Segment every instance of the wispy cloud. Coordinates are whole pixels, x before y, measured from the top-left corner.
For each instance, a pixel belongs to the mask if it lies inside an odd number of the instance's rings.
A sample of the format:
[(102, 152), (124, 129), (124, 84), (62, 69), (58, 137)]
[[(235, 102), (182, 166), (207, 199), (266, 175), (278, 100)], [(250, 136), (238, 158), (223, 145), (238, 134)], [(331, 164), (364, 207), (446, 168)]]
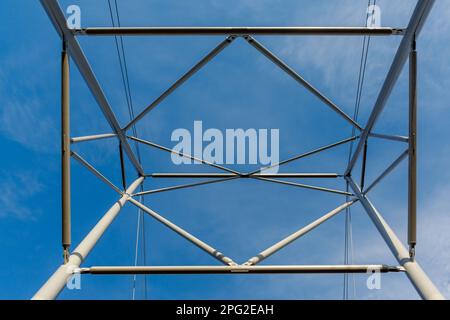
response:
[[(58, 116), (54, 112), (51, 107), (52, 105), (45, 104), (45, 100), (41, 90), (44, 86), (43, 79), (39, 79), (39, 74), (48, 74), (49, 64), (42, 63), (43, 51), (38, 49), (33, 56), (29, 54), (29, 49), (25, 50), (18, 49), (14, 54), (7, 54), (2, 57), (2, 71), (0, 74), (0, 97), (2, 104), (0, 111), (0, 133), (13, 140), (34, 151), (49, 153), (53, 152), (57, 150), (58, 140), (54, 138), (58, 137), (58, 126), (55, 120)], [(24, 70), (34, 70), (37, 71), (27, 78), (17, 77)]]
[(36, 210), (35, 206), (31, 207), (30, 202), (31, 198), (45, 189), (44, 185), (35, 173), (29, 172), (14, 173), (0, 172), (0, 190), (3, 190), (0, 194), (0, 218), (15, 218), (24, 220), (35, 216), (37, 210)]
[(57, 148), (57, 132), (55, 124), (50, 117), (45, 115), (42, 104), (36, 99), (24, 97), (14, 97), (4, 101), (4, 107), (0, 111), (0, 132), (8, 137), (8, 138), (21, 144), (32, 150), (42, 152), (54, 152)]

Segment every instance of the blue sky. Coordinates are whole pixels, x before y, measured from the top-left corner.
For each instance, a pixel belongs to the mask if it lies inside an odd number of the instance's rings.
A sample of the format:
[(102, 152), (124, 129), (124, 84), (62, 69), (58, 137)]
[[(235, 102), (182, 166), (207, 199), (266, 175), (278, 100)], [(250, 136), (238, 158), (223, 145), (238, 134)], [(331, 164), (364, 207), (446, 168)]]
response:
[[(4, 0), (0, 11), (1, 31), (0, 60), (0, 141), (3, 152), (0, 161), (0, 249), (0, 299), (29, 299), (61, 262), (60, 235), (59, 83), (60, 41), (38, 1), (24, 0)], [(176, 128), (192, 128), (194, 120), (202, 120), (205, 128), (280, 128), (280, 159), (349, 137), (351, 127), (241, 39), (234, 43), (136, 126), (140, 137), (171, 147), (170, 134)], [(145, 199), (147, 205), (240, 263), (342, 203), (344, 197), (256, 181), (244, 180), (149, 196)], [(417, 258), (446, 297), (450, 294), (449, 180), (447, 165), (450, 154), (448, 135), (450, 68), (448, 61), (449, 52), (450, 2), (438, 0), (418, 42), (420, 75), (419, 118), (419, 221)], [(272, 25), (363, 26), (367, 0), (321, 1), (164, 1), (118, 0), (122, 23), (127, 26), (196, 25)], [(323, 275), (309, 276), (279, 275), (273, 276), (148, 276), (148, 296), (152, 299), (320, 299), (341, 299), (343, 275)], [(262, 37), (258, 39), (350, 114), (354, 106), (362, 38), (284, 38)], [(131, 88), (136, 112), (144, 108), (220, 41), (222, 37), (176, 38), (125, 38)], [(266, 264), (341, 264), (344, 252), (344, 215), (339, 215), (267, 260)], [(118, 195), (73, 161), (73, 243), (78, 243), (116, 199)], [(146, 216), (146, 257), (149, 265), (216, 265), (216, 261), (160, 224)], [(113, 38), (82, 38), (80, 42), (121, 124), (125, 124), (128, 117)], [(129, 203), (87, 259), (85, 265), (133, 265), (137, 211)], [(403, 240), (406, 236), (406, 162), (371, 193), (371, 199)], [(401, 38), (372, 38), (359, 122), (365, 124)], [(78, 71), (72, 66), (72, 136), (111, 132)], [(360, 205), (353, 207), (354, 263), (396, 263)], [(63, 291), (61, 299), (131, 299), (132, 276), (82, 276), (82, 291)], [(376, 127), (376, 132), (406, 135), (407, 130), (407, 75), (404, 71)], [(120, 176), (117, 143), (111, 139), (76, 146), (76, 150), (119, 186)], [(382, 290), (370, 291), (365, 286), (366, 275), (355, 277), (356, 299), (414, 299), (419, 298), (403, 274), (382, 276)], [(344, 171), (348, 150), (347, 146), (285, 166), (280, 172)], [(405, 149), (404, 144), (370, 139), (367, 180), (371, 181)], [(81, 1), (60, 1), (62, 8), (75, 3), (82, 8), (82, 26), (110, 26), (107, 0)], [(380, 1), (383, 26), (405, 27), (416, 2), (408, 0)], [(194, 171), (211, 170), (197, 165), (184, 168), (171, 165), (169, 154), (141, 147), (144, 168), (149, 172)], [(304, 181), (342, 189), (343, 181)], [(145, 188), (155, 188), (177, 182), (148, 180)], [(138, 277), (137, 298), (143, 298), (143, 277)], [(129, 180), (135, 175), (127, 165)], [(255, 167), (236, 166), (244, 171)]]

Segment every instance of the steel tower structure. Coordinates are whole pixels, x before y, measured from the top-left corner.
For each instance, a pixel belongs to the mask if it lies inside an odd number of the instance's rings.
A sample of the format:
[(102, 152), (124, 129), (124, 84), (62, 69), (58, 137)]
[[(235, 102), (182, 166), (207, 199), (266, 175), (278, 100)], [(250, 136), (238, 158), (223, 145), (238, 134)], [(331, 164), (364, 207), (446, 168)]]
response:
[[(62, 62), (62, 241), (65, 261), (38, 291), (32, 299), (55, 299), (64, 288), (68, 279), (74, 274), (196, 274), (213, 273), (217, 274), (270, 273), (365, 273), (370, 270), (381, 272), (404, 272), (423, 299), (443, 299), (442, 295), (423, 270), (415, 259), (416, 231), (416, 160), (417, 60), (416, 41), (433, 5), (435, 0), (418, 0), (407, 28), (315, 27), (150, 27), (146, 28), (122, 27), (103, 28), (93, 27), (74, 30), (68, 28), (64, 14), (56, 0), (40, 0), (63, 43)], [(344, 174), (330, 173), (306, 173), (268, 174), (262, 169), (248, 173), (243, 173), (184, 154), (178, 154), (224, 171), (223, 173), (193, 174), (169, 174), (147, 173), (142, 167), (129, 144), (132, 141), (169, 152), (175, 152), (167, 148), (128, 134), (132, 127), (188, 79), (233, 42), (238, 37), (243, 37), (247, 42), (338, 114), (358, 131), (357, 135), (288, 159), (277, 164), (282, 165), (352, 141), (359, 141)], [(153, 193), (242, 178), (248, 178), (291, 185), (350, 196), (350, 200), (241, 264), (237, 263), (214, 248), (165, 218), (139, 201), (140, 196)], [(78, 42), (77, 37), (96, 36), (118, 36), (126, 36), (188, 36), (224, 35), (224, 40), (123, 128), (120, 125)], [(403, 37), (381, 90), (365, 126), (360, 125), (328, 98), (254, 38), (265, 35), (286, 36), (392, 36)], [(152, 217), (214, 257), (224, 265), (214, 266), (101, 266), (81, 267), (82, 263), (128, 201)], [(378, 265), (256, 265), (261, 261), (283, 248), (356, 202), (360, 202), (398, 262), (398, 266)], [(118, 193), (120, 198), (104, 215), (75, 249), (71, 252), (70, 158), (77, 160)], [(367, 194), (405, 158), (409, 158), (408, 173), (408, 250), (369, 199)], [(69, 55), (75, 63), (101, 109), (113, 132), (99, 135), (70, 138)], [(71, 150), (71, 144), (94, 140), (117, 138), (139, 177), (125, 190), (121, 190), (79, 155)], [(367, 187), (363, 188), (353, 180), (352, 171), (361, 156), (365, 162), (364, 146), (369, 138), (393, 140), (407, 145), (405, 152)], [(373, 133), (373, 128), (385, 106), (404, 66), (409, 61), (409, 135), (405, 137)], [(196, 183), (140, 192), (135, 192), (147, 177), (169, 178), (173, 177), (210, 178)], [(348, 182), (352, 192), (348, 192), (290, 182), (278, 179), (293, 178), (341, 178)]]

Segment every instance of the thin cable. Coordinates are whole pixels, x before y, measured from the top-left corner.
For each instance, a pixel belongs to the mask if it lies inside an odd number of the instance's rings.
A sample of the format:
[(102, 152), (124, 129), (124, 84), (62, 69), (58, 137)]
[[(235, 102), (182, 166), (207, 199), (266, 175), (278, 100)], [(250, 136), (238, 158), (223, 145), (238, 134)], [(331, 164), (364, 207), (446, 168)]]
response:
[[(122, 78), (122, 83), (124, 88), (130, 121), (135, 117), (133, 102), (128, 72), (128, 67), (125, 50), (124, 42), (122, 36), (114, 36), (116, 48), (119, 60), (120, 69)], [(138, 215), (137, 234), (135, 248), (135, 266), (138, 262), (139, 242), (139, 229), (142, 229), (142, 245), (144, 265), (147, 263), (145, 245), (146, 241), (145, 228), (145, 219), (142, 210), (138, 210)], [(121, 25), (117, 0), (114, 0), (115, 18), (114, 17), (111, 0), (108, 0), (108, 5), (113, 26), (114, 28), (116, 25), (115, 17), (119, 28)], [(142, 163), (139, 145), (136, 141), (135, 144), (135, 148), (139, 164)], [(133, 301), (136, 296), (136, 283), (137, 279), (135, 275), (133, 278)], [(144, 274), (144, 298), (147, 299), (147, 278)], [(136, 126), (132, 125), (132, 131), (134, 136), (138, 137)], [(142, 183), (139, 190), (143, 191), (145, 189)], [(142, 197), (140, 201), (143, 201)]]
[[(130, 121), (135, 118), (134, 108), (129, 79), (128, 72), (128, 66), (125, 51), (123, 37), (119, 37), (121, 51), (122, 51), (123, 62), (123, 66), (125, 77), (126, 86), (128, 94), (129, 105), (130, 105), (129, 111), (130, 117)], [(117, 0), (115, 0), (115, 5), (116, 15), (118, 27), (122, 26), (121, 25), (119, 12), (118, 7)], [(137, 155), (138, 155), (138, 159), (141, 160), (139, 145), (135, 143)], [(132, 127), (133, 134), (137, 134), (136, 126), (134, 124)]]
[[(128, 92), (128, 98), (130, 107), (129, 110), (129, 117), (130, 121), (135, 118), (135, 115), (133, 102), (130, 85), (127, 60), (126, 57), (124, 44), (123, 37), (119, 37), (120, 45), (122, 53), (124, 73), (125, 75), (126, 88)], [(142, 229), (142, 247), (143, 265), (147, 265), (146, 244), (146, 235), (145, 220), (145, 216), (141, 208), (138, 212), (138, 216), (142, 219), (140, 224)], [(120, 28), (121, 25), (119, 11), (118, 7), (117, 0), (114, 0), (117, 20), (117, 23)], [(147, 300), (147, 275), (144, 275), (144, 300)], [(139, 143), (135, 142), (135, 146), (139, 162), (141, 163), (141, 156)], [(132, 131), (135, 136), (138, 137), (137, 132), (136, 125), (132, 125)], [(140, 200), (142, 204), (146, 204), (143, 196)], [(140, 187), (142, 193), (144, 191), (144, 187), (142, 183)]]
[[(138, 259), (140, 231), (140, 215), (138, 211), (137, 222), (136, 234), (135, 249), (135, 253), (134, 266), (137, 266), (138, 264)], [(135, 300), (136, 296), (136, 284), (137, 276), (138, 275), (134, 274), (133, 277), (132, 300)]]
[[(146, 251), (147, 253), (146, 246), (146, 234), (145, 229), (146, 231), (145, 224), (145, 217), (144, 213), (141, 209), (140, 213), (142, 224), (142, 246), (143, 264), (147, 266), (147, 262)], [(144, 275), (144, 300), (147, 300), (147, 277), (148, 276)], [(145, 205), (145, 201), (143, 196), (140, 197), (141, 203)]]
[[(128, 67), (125, 50), (123, 38), (122, 36), (118, 36), (114, 36), (116, 48), (118, 56), (124, 90), (125, 91), (126, 99), (130, 120), (134, 119), (135, 116), (130, 84), (128, 73)], [(111, 18), (112, 23), (114, 28), (116, 25), (116, 19), (117, 21), (117, 27), (121, 26), (119, 11), (118, 7), (117, 0), (114, 0), (115, 17), (114, 19), (113, 9), (111, 4), (111, 0), (108, 0), (108, 2)], [(139, 146), (135, 141), (135, 147), (138, 159), (141, 164), (141, 156)], [(132, 126), (132, 131), (135, 136), (137, 131), (135, 126)]]
[[(357, 122), (359, 114), (364, 83), (369, 49), (370, 47), (370, 36), (364, 36), (359, 70), (357, 90), (354, 109), (353, 120)], [(346, 208), (345, 221), (345, 240), (344, 263), (346, 264), (353, 263), (354, 251), (352, 225), (352, 217), (350, 208)], [(343, 299), (348, 300), (349, 296), (349, 275), (345, 273), (344, 278)], [(354, 142), (352, 141), (349, 148), (348, 162), (350, 162), (353, 151)], [(354, 274), (352, 275), (353, 291), (353, 298), (356, 298), (356, 287)], [(373, 7), (372, 15), (372, 25), (373, 23), (375, 8)], [(366, 12), (366, 17), (365, 22), (367, 23), (369, 16), (369, 12)], [(346, 190), (348, 193), (349, 187), (348, 181), (346, 184)], [(352, 135), (356, 134), (354, 126), (352, 129)], [(369, 0), (367, 7), (370, 8), (371, 4), (371, 0)], [(374, 0), (374, 6), (376, 5), (376, 0)]]

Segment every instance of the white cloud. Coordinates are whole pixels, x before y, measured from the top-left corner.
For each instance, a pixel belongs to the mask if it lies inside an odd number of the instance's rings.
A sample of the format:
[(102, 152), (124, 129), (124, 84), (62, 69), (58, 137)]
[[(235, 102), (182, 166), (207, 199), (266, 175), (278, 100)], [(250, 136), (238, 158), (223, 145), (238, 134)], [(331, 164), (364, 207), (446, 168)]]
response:
[(37, 99), (22, 97), (13, 97), (4, 100), (4, 106), (0, 111), (0, 132), (12, 140), (17, 142), (27, 147), (32, 150), (42, 152), (53, 152), (58, 149), (58, 136), (56, 126), (52, 118), (43, 111), (44, 107)]
[(34, 219), (35, 216), (38, 210), (30, 207), (29, 202), (30, 198), (44, 190), (44, 185), (38, 178), (36, 174), (30, 172), (12, 173), (0, 172), (0, 218), (12, 217), (23, 220), (28, 219)]
[[(19, 48), (14, 54), (10, 54), (2, 57), (2, 71), (0, 74), (0, 98), (2, 102), (2, 106), (0, 109), (0, 133), (34, 151), (43, 152), (51, 152), (58, 149), (58, 125), (54, 118), (59, 118), (50, 107), (56, 104), (46, 105), (42, 89), (44, 81), (40, 76), (45, 75), (49, 73), (49, 64), (43, 64), (41, 59), (44, 53), (39, 49), (31, 56), (28, 47), (25, 53), (24, 48)], [(26, 70), (27, 77), (22, 77), (25, 73)], [(35, 70), (31, 73), (29, 70)]]

